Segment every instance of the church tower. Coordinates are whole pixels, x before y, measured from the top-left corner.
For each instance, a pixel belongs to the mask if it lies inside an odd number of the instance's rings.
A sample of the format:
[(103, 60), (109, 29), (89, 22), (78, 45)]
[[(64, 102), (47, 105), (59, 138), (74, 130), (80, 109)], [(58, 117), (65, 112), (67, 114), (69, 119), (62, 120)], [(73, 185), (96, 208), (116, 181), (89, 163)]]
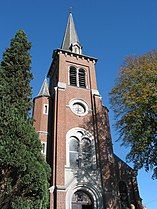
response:
[(48, 83), (47, 84), (47, 79), (45, 79), (42, 85), (37, 97), (35, 97), (33, 101), (34, 105), (33, 106), (33, 110), (34, 126), (36, 131), (39, 135), (39, 139), (41, 140), (42, 148), (42, 152), (45, 157), (46, 157), (47, 150), (47, 146), (48, 130), (48, 120), (49, 102), (49, 96), (50, 98)]
[[(51, 65), (48, 73), (49, 81), (49, 91), (45, 80), (39, 94), (35, 99), (35, 103), (34, 114), (36, 131), (38, 132), (42, 142), (47, 142), (47, 162), (51, 165), (52, 171), (50, 193), (50, 209), (128, 209), (132, 203), (138, 209), (140, 208), (140, 199), (134, 171), (113, 153), (112, 144), (109, 127), (108, 112), (107, 108), (103, 106), (99, 92), (97, 88), (95, 69), (97, 58), (82, 54), (82, 46), (79, 41), (71, 12), (70, 12), (61, 48), (54, 50)], [(44, 113), (46, 106), (48, 115)]]

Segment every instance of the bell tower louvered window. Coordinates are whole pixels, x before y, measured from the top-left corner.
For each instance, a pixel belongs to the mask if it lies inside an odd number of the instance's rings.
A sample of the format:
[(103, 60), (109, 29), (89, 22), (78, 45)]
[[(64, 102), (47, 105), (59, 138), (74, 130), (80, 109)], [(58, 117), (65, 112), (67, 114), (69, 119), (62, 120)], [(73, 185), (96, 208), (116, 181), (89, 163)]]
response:
[(86, 88), (85, 74), (85, 70), (83, 69), (79, 69), (78, 75), (79, 81), (79, 87)]
[(77, 71), (75, 67), (71, 66), (70, 69), (70, 85), (75, 86), (77, 86)]
[(73, 86), (81, 87), (82, 88), (86, 88), (86, 71), (82, 68), (78, 69), (73, 66), (71, 66), (69, 72), (69, 84)]

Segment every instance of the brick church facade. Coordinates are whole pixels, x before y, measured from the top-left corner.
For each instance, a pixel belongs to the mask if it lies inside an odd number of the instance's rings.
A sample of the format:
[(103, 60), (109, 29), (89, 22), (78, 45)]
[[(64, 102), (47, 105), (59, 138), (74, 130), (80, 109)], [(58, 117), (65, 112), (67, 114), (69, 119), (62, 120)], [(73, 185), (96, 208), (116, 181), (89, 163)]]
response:
[(61, 48), (54, 50), (52, 62), (48, 73), (49, 85), (45, 78), (39, 93), (34, 99), (34, 126), (39, 135), (43, 147), (42, 152), (52, 169), (50, 193), (50, 209), (121, 209), (134, 208), (138, 209), (142, 208), (136, 180), (136, 175), (133, 169), (115, 155), (113, 151), (109, 125), (108, 110), (102, 103), (101, 97), (97, 88), (95, 69), (97, 59), (93, 57), (82, 54), (82, 48), (77, 35), (72, 15), (70, 12)]

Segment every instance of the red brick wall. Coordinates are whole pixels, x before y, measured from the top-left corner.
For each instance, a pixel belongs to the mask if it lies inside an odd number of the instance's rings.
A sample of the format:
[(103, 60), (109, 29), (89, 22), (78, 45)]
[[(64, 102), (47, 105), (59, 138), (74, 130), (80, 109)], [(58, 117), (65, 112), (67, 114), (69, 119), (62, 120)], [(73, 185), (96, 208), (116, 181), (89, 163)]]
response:
[[(57, 131), (57, 144), (55, 152), (56, 152), (56, 158), (54, 163), (56, 163), (56, 187), (65, 187), (65, 176), (66, 154), (66, 135), (69, 130), (76, 127), (82, 127), (84, 123), (85, 119), (91, 115), (91, 111), (85, 116), (81, 117), (73, 113), (68, 105), (69, 105), (70, 100), (75, 99), (80, 99), (86, 102), (90, 111), (92, 107), (91, 102), (91, 89), (97, 89), (95, 73), (95, 62), (92, 60), (88, 60), (83, 57), (72, 56), (60, 53), (57, 55), (59, 60), (58, 63), (59, 74), (58, 78), (58, 82), (66, 83), (66, 88), (64, 89), (58, 87), (55, 92), (55, 96), (53, 94), (52, 97), (55, 97), (55, 110), (56, 113), (54, 121), (54, 132)], [(86, 77), (87, 89), (71, 86), (69, 85), (68, 80), (69, 80), (68, 76), (69, 66), (74, 66), (77, 68), (84, 68), (86, 71)], [(57, 209), (65, 209), (65, 193), (57, 191)], [(57, 66), (56, 65), (50, 70), (55, 71)], [(55, 140), (55, 136), (53, 140), (51, 141)], [(49, 91), (52, 92), (54, 91)], [(54, 171), (55, 173), (55, 168)]]
[(49, 100), (48, 97), (44, 97), (40, 96), (41, 97), (36, 97), (34, 100), (34, 108), (33, 115), (34, 121), (34, 125), (36, 132), (39, 132), (39, 135), (41, 141), (45, 141), (46, 143), (47, 139), (47, 135), (43, 133), (40, 133), (40, 132), (44, 131), (42, 132), (48, 132), (48, 115), (44, 114), (44, 104), (49, 104)]

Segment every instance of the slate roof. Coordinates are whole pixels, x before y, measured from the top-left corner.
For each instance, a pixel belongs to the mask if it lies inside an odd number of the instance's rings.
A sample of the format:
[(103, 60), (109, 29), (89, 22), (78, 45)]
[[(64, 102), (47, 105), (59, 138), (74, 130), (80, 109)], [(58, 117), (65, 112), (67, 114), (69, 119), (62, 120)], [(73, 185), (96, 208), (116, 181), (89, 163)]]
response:
[(61, 49), (71, 51), (71, 49), (70, 48), (72, 44), (77, 44), (81, 47), (80, 43), (79, 42), (78, 36), (76, 31), (74, 22), (73, 17), (71, 12), (70, 11), (67, 24), (63, 40), (61, 47)]
[(43, 82), (40, 90), (38, 94), (38, 96), (50, 96), (48, 84), (46, 77)]

